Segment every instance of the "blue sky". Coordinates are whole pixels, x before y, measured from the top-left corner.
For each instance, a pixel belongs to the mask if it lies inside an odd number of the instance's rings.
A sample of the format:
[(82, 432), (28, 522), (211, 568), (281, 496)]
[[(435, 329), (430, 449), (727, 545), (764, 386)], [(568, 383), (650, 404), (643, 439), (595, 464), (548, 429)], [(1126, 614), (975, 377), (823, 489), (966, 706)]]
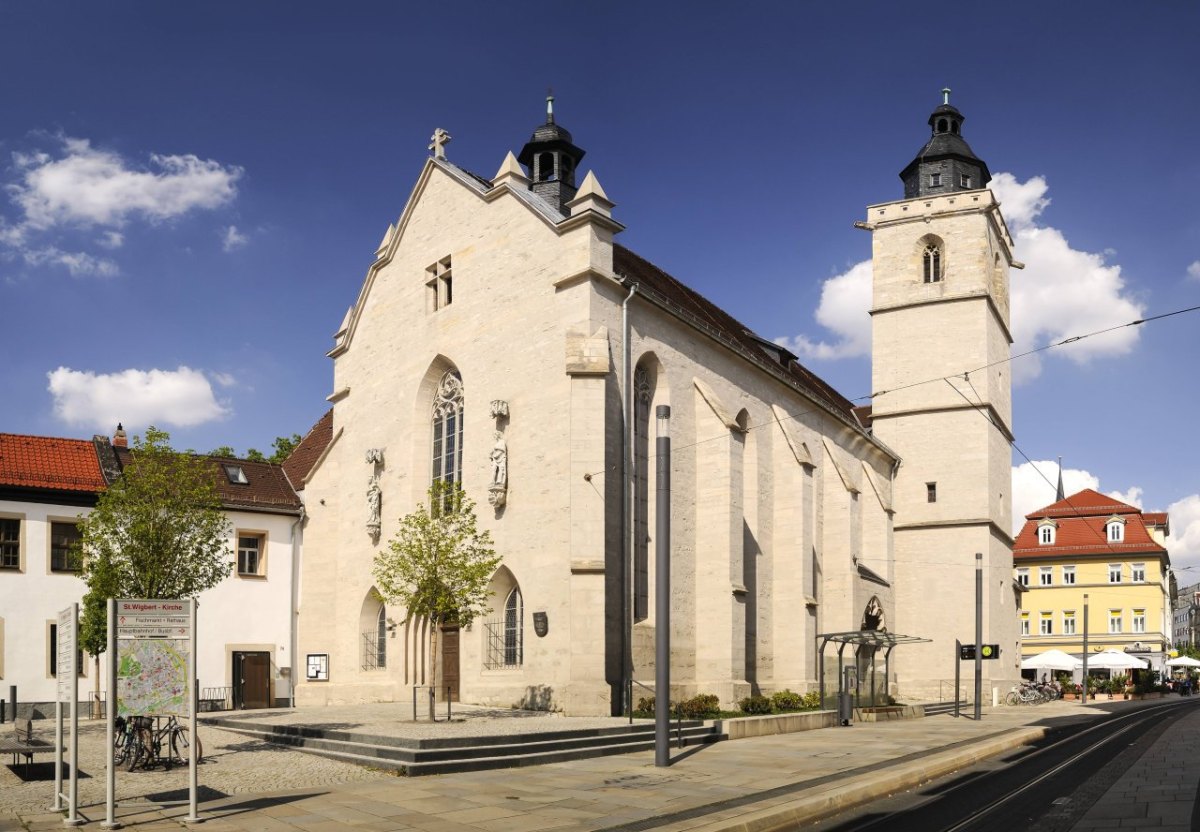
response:
[[(1, 366), (3, 431), (72, 436), (159, 424), (183, 447), (268, 448), (277, 434), (303, 433), (324, 411), (331, 387), (330, 338), (357, 293), (380, 236), (402, 209), (436, 126), (450, 130), (450, 159), (488, 177), (542, 120), (545, 88), (554, 87), (559, 122), (571, 130), (627, 227), (621, 241), (695, 287), (766, 337), (786, 339), (811, 367), (853, 399), (870, 393), (865, 295), (870, 238), (851, 226), (868, 204), (902, 197), (898, 174), (928, 136), (927, 117), (945, 85), (966, 117), (963, 134), (990, 167), (1027, 271), (1013, 274), (1014, 328), (1021, 348), (1200, 303), (1200, 218), (1192, 201), (1200, 180), (1196, 154), (1199, 6), (1193, 3), (834, 4), (830, 3), (209, 3), (198, 5), (116, 2), (107, 4), (0, 3), (0, 185), (0, 304), (8, 333)], [(1035, 461), (1064, 456), (1068, 488), (1091, 486), (1173, 514), (1172, 546), (1178, 566), (1200, 565), (1200, 450), (1193, 439), (1200, 315), (1189, 313), (1017, 361), (1014, 424), (1018, 446)], [(1020, 514), (1051, 500), (1050, 488), (1028, 469), (1017, 469), (1014, 487)]]

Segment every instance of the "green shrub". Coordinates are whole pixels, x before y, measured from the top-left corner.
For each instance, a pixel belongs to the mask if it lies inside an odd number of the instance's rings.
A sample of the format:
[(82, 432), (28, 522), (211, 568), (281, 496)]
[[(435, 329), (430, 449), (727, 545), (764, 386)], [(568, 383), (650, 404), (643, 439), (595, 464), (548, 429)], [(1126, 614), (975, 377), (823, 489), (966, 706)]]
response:
[(720, 711), (720, 704), (717, 696), (710, 694), (700, 694), (692, 698), (684, 701), (678, 706), (683, 717), (690, 719), (706, 719), (716, 717)]
[(805, 696), (786, 689), (774, 693), (771, 697), (772, 703), (777, 710), (800, 710), (805, 708)]
[(635, 712), (652, 713), (655, 711), (656, 703), (655, 697), (644, 697), (638, 700)]
[(805, 694), (803, 698), (803, 708), (807, 709), (816, 710), (820, 709), (822, 706), (820, 691), (812, 691)]
[(766, 696), (758, 695), (752, 695), (741, 700), (739, 704), (740, 709), (746, 714), (755, 715), (769, 714), (773, 711), (772, 704), (772, 700)]

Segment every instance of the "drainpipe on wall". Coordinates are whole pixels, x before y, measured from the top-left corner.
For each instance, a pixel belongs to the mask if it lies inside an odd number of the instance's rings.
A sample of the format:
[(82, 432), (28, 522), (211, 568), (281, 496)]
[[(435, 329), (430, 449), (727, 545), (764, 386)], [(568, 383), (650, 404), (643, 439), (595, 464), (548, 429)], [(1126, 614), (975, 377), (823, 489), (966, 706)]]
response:
[(632, 388), (631, 337), (628, 307), (630, 301), (636, 293), (638, 284), (630, 280), (629, 293), (622, 303), (623, 418), (623, 462), (622, 491), (624, 555), (625, 569), (625, 631), (622, 680), (622, 697), (632, 723), (632, 678), (633, 672), (632, 649), (633, 625), (633, 558), (634, 554), (632, 513), (634, 465), (633, 453), (634, 445), (632, 411), (633, 397)]
[(300, 669), (298, 653), (298, 602), (300, 571), (301, 538), (300, 527), (306, 517), (304, 506), (302, 502), (299, 515), (291, 526), (292, 553), (290, 599), (289, 634), (290, 646), (289, 699), (291, 708), (296, 708), (296, 676)]

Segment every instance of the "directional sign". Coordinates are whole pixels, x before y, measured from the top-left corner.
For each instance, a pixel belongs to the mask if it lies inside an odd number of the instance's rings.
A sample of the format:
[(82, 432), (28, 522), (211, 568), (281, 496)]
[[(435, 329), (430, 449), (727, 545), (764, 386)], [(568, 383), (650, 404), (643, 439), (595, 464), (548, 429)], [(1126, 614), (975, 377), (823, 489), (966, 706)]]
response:
[[(1000, 652), (1000, 646), (997, 644), (985, 644), (981, 646), (981, 658), (984, 660), (994, 660), (999, 658)], [(961, 644), (959, 649), (960, 653), (959, 659), (964, 661), (976, 659), (976, 649), (974, 644)]]
[(122, 639), (188, 639), (190, 635), (190, 621), (186, 601), (136, 600), (117, 600), (117, 638)]
[(68, 703), (75, 699), (76, 694), (74, 673), (76, 669), (76, 654), (77, 656), (74, 607), (68, 607), (58, 613), (56, 632), (56, 662), (57, 702)]

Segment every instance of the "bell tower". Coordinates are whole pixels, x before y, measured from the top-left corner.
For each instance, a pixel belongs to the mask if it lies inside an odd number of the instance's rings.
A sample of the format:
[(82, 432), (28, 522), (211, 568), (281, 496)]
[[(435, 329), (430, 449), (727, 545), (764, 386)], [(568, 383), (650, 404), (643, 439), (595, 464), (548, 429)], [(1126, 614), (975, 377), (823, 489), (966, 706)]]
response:
[(576, 194), (576, 170), (586, 151), (573, 144), (572, 137), (568, 131), (555, 123), (553, 108), (554, 97), (551, 93), (547, 97), (546, 122), (535, 130), (530, 140), (521, 150), (518, 161), (528, 169), (531, 189), (565, 215), (570, 213), (566, 205)]
[(949, 103), (949, 89), (929, 119), (933, 135), (901, 173), (905, 199), (868, 206), (867, 222), (857, 224), (872, 231), (872, 426), (874, 434), (902, 457), (894, 482), (895, 631), (935, 640), (906, 648), (896, 661), (899, 696), (914, 702), (948, 693), (938, 681), (955, 678), (954, 642), (975, 643), (976, 552), (982, 554), (983, 642), (1001, 644), (1001, 659), (983, 662), (985, 700), (990, 701), (990, 687), (1009, 684), (1019, 676), (1018, 598), (1013, 587), (1011, 513), (1011, 400), (1008, 272), (1014, 265), (1011, 237), (993, 194), (985, 188), (991, 173), (962, 138), (963, 115)]

